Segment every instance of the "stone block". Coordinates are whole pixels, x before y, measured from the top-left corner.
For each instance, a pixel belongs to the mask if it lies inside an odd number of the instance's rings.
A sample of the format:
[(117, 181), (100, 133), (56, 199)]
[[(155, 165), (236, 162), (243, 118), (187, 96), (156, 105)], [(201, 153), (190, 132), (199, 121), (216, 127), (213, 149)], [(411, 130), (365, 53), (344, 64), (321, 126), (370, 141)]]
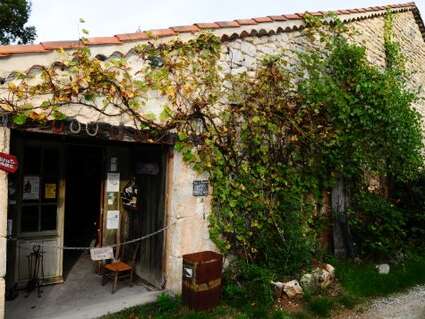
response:
[(7, 241), (5, 237), (0, 237), (0, 277), (5, 277), (6, 271), (6, 265)]
[(5, 315), (5, 282), (4, 278), (0, 278), (0, 319), (3, 319)]
[(303, 295), (303, 290), (298, 281), (297, 280), (294, 280), (284, 283), (282, 288), (286, 295), (290, 298), (295, 298), (295, 297)]
[(234, 49), (231, 48), (229, 51), (230, 63), (231, 61), (232, 66), (236, 64), (237, 65), (242, 65), (243, 61), (244, 61), (244, 57), (240, 50)]
[(241, 44), (240, 49), (242, 53), (251, 57), (255, 57), (257, 53), (257, 50), (256, 46), (249, 42), (245, 41), (244, 40)]

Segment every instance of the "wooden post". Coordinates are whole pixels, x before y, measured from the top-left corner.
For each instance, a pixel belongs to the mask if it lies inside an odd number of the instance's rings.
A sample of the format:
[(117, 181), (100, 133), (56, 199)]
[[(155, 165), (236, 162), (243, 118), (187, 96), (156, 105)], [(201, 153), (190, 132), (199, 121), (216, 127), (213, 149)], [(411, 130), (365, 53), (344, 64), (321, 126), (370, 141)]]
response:
[(349, 198), (347, 190), (345, 186), (344, 180), (342, 178), (338, 178), (336, 185), (332, 190), (331, 195), (332, 209), (334, 218), (333, 233), (334, 252), (335, 256), (343, 258), (348, 257), (353, 255), (353, 247), (352, 240), (347, 217), (346, 211), (349, 206)]

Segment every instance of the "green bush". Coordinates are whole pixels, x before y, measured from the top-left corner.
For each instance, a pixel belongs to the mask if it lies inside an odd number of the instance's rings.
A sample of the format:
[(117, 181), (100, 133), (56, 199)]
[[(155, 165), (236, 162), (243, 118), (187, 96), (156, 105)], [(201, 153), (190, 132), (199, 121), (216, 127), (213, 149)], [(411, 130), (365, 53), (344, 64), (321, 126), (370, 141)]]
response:
[(324, 297), (313, 297), (309, 302), (309, 303), (308, 307), (311, 312), (320, 317), (329, 317), (334, 304), (334, 303), (331, 299)]
[(405, 236), (405, 220), (402, 212), (391, 203), (376, 194), (362, 192), (353, 197), (352, 206), (349, 212), (349, 221), (354, 241), (357, 254), (364, 257), (372, 257), (379, 260), (387, 260), (395, 255), (403, 248)]
[(179, 298), (171, 296), (165, 293), (163, 293), (158, 296), (156, 303), (156, 306), (158, 313), (163, 314), (171, 313), (175, 311), (180, 307), (181, 303)]
[(406, 182), (398, 182), (394, 184), (393, 197), (398, 206), (404, 213), (406, 220), (406, 233), (410, 243), (414, 246), (418, 248), (422, 247), (425, 240), (425, 174), (423, 173), (414, 180)]
[(274, 310), (270, 315), (270, 319), (291, 319), (292, 317), (288, 314), (285, 312), (281, 310)]
[(269, 270), (253, 264), (248, 264), (244, 262), (238, 261), (232, 264), (226, 272), (225, 277), (225, 283), (223, 291), (223, 297), (226, 303), (236, 308), (243, 309), (251, 318), (260, 318), (266, 316), (274, 301), (273, 290), (270, 282), (273, 278), (273, 274)]

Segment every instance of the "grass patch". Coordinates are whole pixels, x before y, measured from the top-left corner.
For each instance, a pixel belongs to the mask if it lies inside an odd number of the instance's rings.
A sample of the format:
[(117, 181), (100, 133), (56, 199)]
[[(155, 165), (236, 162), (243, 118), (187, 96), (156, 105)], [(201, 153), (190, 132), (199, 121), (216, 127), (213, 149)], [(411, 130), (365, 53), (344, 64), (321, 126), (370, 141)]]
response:
[(338, 304), (342, 305), (344, 308), (349, 309), (353, 309), (357, 304), (361, 302), (361, 298), (357, 298), (351, 295), (346, 294), (342, 294), (342, 295), (335, 298), (335, 302)]
[(333, 308), (334, 304), (333, 300), (327, 297), (323, 297), (319, 296), (320, 297), (314, 297), (309, 301), (308, 308), (311, 312), (317, 316), (322, 317), (329, 317)]
[(382, 275), (377, 272), (374, 265), (370, 264), (366, 265), (356, 265), (345, 262), (338, 262), (336, 268), (337, 277), (347, 293), (355, 297), (367, 298), (369, 297), (382, 296), (401, 291), (416, 285), (425, 283), (425, 256), (410, 255), (403, 264), (392, 266), (390, 273), (386, 275)]
[(403, 265), (392, 266), (389, 275), (379, 275), (373, 264), (364, 264), (358, 265), (347, 262), (335, 261), (337, 277), (345, 292), (338, 297), (331, 297), (324, 295), (319, 296), (306, 291), (304, 298), (306, 304), (305, 311), (294, 314), (289, 314), (279, 310), (273, 310), (273, 306), (268, 303), (269, 297), (261, 283), (266, 280), (258, 281), (249, 278), (252, 286), (245, 290), (237, 285), (228, 285), (224, 291), (224, 303), (212, 311), (202, 312), (193, 311), (182, 305), (179, 297), (172, 297), (165, 294), (160, 295), (155, 303), (136, 307), (102, 317), (104, 319), (255, 319), (259, 318), (270, 319), (299, 319), (326, 318), (330, 316), (333, 309), (343, 306), (345, 309), (350, 309), (367, 298), (378, 296), (382, 296), (401, 291), (419, 284), (425, 284), (425, 255), (410, 254)]
[(161, 294), (155, 303), (134, 307), (115, 313), (106, 315), (100, 318), (103, 319), (222, 319), (246, 319), (255, 318), (249, 313), (244, 313), (227, 305), (221, 305), (211, 311), (199, 312), (193, 311), (182, 305), (181, 302), (180, 297), (175, 297), (165, 294)]

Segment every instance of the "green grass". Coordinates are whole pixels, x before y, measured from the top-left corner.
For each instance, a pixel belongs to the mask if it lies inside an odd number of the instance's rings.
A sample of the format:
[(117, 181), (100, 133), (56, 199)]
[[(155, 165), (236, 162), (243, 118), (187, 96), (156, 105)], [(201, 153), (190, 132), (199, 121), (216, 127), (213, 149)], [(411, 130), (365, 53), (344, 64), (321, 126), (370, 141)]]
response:
[(390, 274), (382, 275), (377, 272), (374, 264), (360, 265), (356, 265), (345, 262), (337, 263), (336, 270), (337, 277), (347, 293), (355, 297), (366, 298), (378, 296), (383, 296), (404, 290), (418, 284), (425, 284), (425, 256), (411, 255), (403, 265), (391, 266)]
[(329, 317), (334, 306), (335, 302), (331, 298), (318, 296), (320, 297), (313, 297), (308, 304), (308, 310), (319, 317)]
[(335, 261), (337, 278), (344, 289), (344, 293), (336, 297), (330, 297), (325, 295), (305, 295), (305, 310), (299, 313), (290, 315), (284, 312), (276, 310), (270, 310), (274, 307), (261, 307), (249, 303), (235, 307), (224, 303), (212, 311), (202, 312), (192, 311), (182, 305), (179, 297), (173, 297), (162, 294), (155, 303), (136, 307), (102, 317), (104, 319), (252, 319), (256, 318), (279, 319), (299, 319), (328, 318), (334, 308), (342, 308), (350, 309), (367, 298), (378, 296), (382, 296), (401, 291), (419, 284), (425, 284), (425, 255), (415, 255), (411, 254), (403, 265), (392, 266), (389, 275), (379, 275), (373, 264), (364, 264), (358, 265), (347, 262)]
[(222, 305), (211, 311), (201, 312), (192, 311), (182, 305), (179, 297), (173, 297), (166, 294), (161, 294), (155, 303), (130, 308), (117, 313), (111, 314), (101, 317), (103, 319), (217, 319), (221, 318), (238, 319), (246, 319), (251, 318), (248, 316), (244, 316), (244, 314), (226, 305)]

